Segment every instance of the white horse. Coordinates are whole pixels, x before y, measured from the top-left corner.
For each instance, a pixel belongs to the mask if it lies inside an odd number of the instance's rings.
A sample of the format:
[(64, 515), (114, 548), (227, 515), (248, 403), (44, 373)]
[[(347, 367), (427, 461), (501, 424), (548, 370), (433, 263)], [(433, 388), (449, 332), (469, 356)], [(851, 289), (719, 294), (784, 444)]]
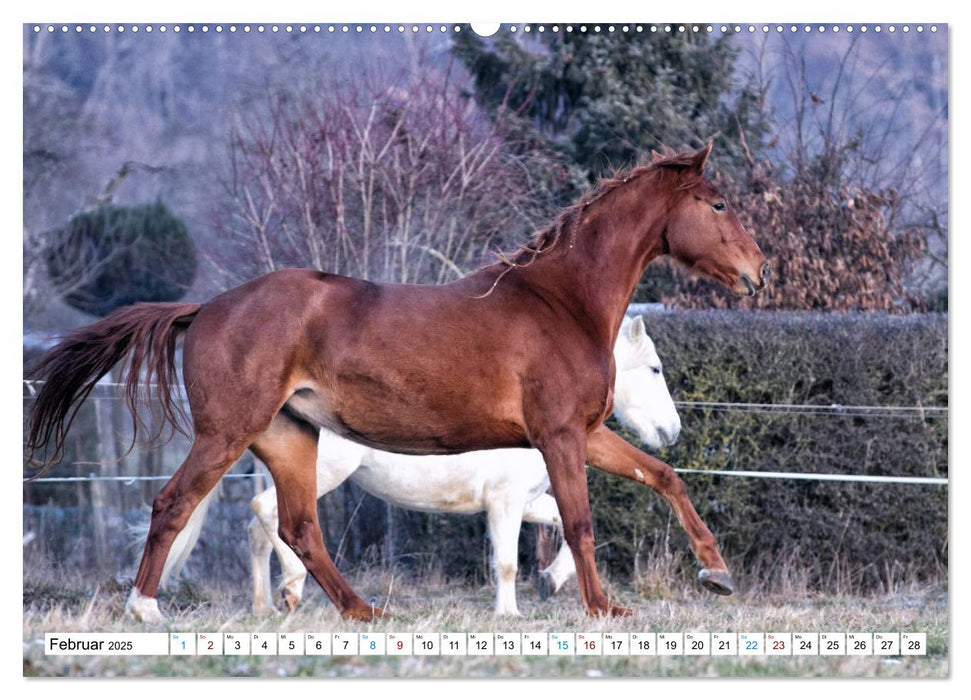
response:
[[(485, 511), (497, 584), (496, 615), (518, 615), (515, 593), (519, 530), (523, 521), (562, 527), (555, 499), (546, 493), (550, 483), (543, 458), (538, 450), (518, 448), (496, 449), (441, 456), (402, 455), (365, 447), (323, 429), (319, 436), (317, 466), (317, 498), (332, 491), (348, 478), (376, 497), (405, 508), (422, 511), (472, 514)], [(641, 317), (624, 320), (614, 351), (616, 370), (613, 412), (624, 425), (636, 431), (643, 443), (654, 450), (675, 443), (681, 428), (680, 420), (662, 374), (661, 363)], [(272, 487), (252, 499), (251, 506), (256, 516), (249, 525), (253, 579), (253, 612), (259, 616), (275, 611), (270, 584), (270, 555), (275, 549), (282, 569), (280, 587), (284, 601), (292, 612), (300, 601), (307, 572), (294, 552), (279, 538), (276, 491)], [(163, 573), (163, 583), (182, 566), (200, 531), (210, 499), (207, 495), (173, 545)], [(540, 575), (539, 592), (543, 599), (558, 590), (575, 572), (573, 555), (564, 542), (552, 563)]]

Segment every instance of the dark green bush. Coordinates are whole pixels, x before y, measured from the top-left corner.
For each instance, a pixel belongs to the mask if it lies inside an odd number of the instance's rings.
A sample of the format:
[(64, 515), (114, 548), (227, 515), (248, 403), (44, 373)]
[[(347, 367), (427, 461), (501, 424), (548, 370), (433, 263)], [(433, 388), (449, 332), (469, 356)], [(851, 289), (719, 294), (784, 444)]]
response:
[(46, 253), (49, 274), (66, 302), (77, 309), (99, 316), (104, 316), (119, 307), (142, 301), (173, 301), (182, 297), (194, 280), (197, 264), (194, 246), (183, 223), (160, 202), (132, 207), (107, 205), (75, 215), (64, 230), (57, 231)]

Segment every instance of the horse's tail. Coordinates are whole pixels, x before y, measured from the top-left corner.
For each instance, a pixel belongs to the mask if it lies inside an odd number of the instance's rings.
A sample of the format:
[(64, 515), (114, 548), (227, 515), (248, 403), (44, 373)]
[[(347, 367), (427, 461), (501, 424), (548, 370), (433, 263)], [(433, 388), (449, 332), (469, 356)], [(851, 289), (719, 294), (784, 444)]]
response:
[[(219, 488), (218, 484), (197, 505), (186, 524), (173, 542), (163, 568), (159, 584), (163, 588), (167, 587), (171, 580), (182, 571), (189, 556), (200, 537), (209, 506), (214, 499), (218, 498)], [(150, 528), (150, 521), (146, 518), (143, 522), (130, 526), (129, 531), (133, 545), (139, 548), (143, 548)]]
[[(149, 386), (154, 382), (161, 418), (183, 433), (184, 412), (172, 397), (172, 390), (179, 382), (175, 363), (177, 338), (188, 328), (201, 306), (197, 304), (171, 303), (144, 303), (119, 309), (96, 323), (73, 331), (62, 338), (58, 344), (44, 355), (28, 377), (41, 385), (29, 413), (26, 449), (28, 464), (40, 467), (37, 477), (63, 458), (65, 438), (81, 404), (101, 378), (128, 355), (127, 377), (124, 383), (127, 404), (133, 415), (133, 447), (141, 421), (137, 410), (138, 386), (143, 366), (145, 370), (144, 380)], [(53, 439), (52, 451), (47, 459), (38, 462), (34, 456)]]

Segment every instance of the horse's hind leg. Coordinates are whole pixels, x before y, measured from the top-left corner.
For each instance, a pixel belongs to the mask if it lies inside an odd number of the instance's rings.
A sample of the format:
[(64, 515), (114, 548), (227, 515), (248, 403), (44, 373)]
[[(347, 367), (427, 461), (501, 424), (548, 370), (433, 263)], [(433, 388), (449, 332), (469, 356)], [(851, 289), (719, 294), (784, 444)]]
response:
[[(280, 590), (283, 600), (290, 612), (295, 610), (302, 598), (307, 571), (300, 559), (279, 537), (279, 521), (277, 507), (277, 493), (274, 486), (253, 498), (250, 505), (256, 517), (250, 523), (249, 531), (253, 566), (254, 614), (263, 615), (272, 612), (274, 604), (270, 589), (269, 559), (272, 551), (276, 551), (281, 567)], [(316, 465), (316, 499), (338, 488), (360, 465), (360, 454), (356, 451), (351, 455), (343, 454), (325, 456), (319, 453)], [(333, 440), (318, 442), (318, 451), (333, 445)]]
[(605, 427), (601, 426), (588, 436), (588, 464), (602, 471), (624, 477), (646, 485), (651, 488), (667, 500), (690, 539), (692, 549), (704, 568), (699, 573), (700, 582), (709, 590), (721, 595), (730, 595), (733, 591), (731, 576), (726, 565), (719, 552), (715, 538), (696, 512), (689, 499), (683, 482), (669, 465), (635, 448)]
[(281, 574), (279, 588), (284, 602), (290, 612), (295, 611), (302, 597), (306, 577), (308, 572), (300, 558), (289, 545), (281, 539), (279, 534), (278, 495), (276, 488), (272, 487), (252, 499), (250, 504), (255, 516), (248, 527), (253, 568), (253, 609), (255, 615), (268, 615), (276, 610), (271, 586), (270, 561), (271, 554), (275, 551), (279, 559)]
[(223, 436), (198, 435), (195, 440), (185, 461), (154, 499), (152, 517), (143, 555), (133, 588), (125, 607), (134, 618), (148, 622), (160, 622), (162, 618), (157, 605), (156, 594), (171, 546), (198, 505), (236, 461), (246, 447), (246, 441), (227, 444)]
[(281, 413), (277, 415), (269, 429), (254, 442), (250, 449), (268, 466), (277, 490), (280, 537), (297, 556), (345, 618), (369, 621), (375, 616), (383, 615), (383, 611), (368, 605), (351, 588), (339, 573), (325, 548), (317, 516), (316, 502), (317, 486), (316, 482), (317, 430), (311, 426)]

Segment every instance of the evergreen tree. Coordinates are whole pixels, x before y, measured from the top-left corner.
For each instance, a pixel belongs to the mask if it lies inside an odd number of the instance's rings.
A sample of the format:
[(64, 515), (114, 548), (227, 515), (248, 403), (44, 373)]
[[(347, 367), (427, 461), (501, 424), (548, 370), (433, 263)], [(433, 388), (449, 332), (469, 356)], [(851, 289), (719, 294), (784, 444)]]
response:
[(582, 170), (587, 185), (616, 168), (631, 165), (655, 149), (697, 147), (713, 139), (717, 140), (716, 156), (719, 168), (732, 168), (744, 159), (743, 132), (750, 148), (756, 148), (766, 130), (754, 94), (745, 89), (733, 90), (735, 51), (726, 35), (718, 38), (695, 32), (644, 32), (608, 33), (551, 31), (547, 26), (543, 32), (533, 31), (529, 36), (504, 32), (489, 40), (467, 31), (456, 36), (455, 51), (472, 73), (478, 102), (494, 110), (503, 109), (517, 112), (528, 126)]

